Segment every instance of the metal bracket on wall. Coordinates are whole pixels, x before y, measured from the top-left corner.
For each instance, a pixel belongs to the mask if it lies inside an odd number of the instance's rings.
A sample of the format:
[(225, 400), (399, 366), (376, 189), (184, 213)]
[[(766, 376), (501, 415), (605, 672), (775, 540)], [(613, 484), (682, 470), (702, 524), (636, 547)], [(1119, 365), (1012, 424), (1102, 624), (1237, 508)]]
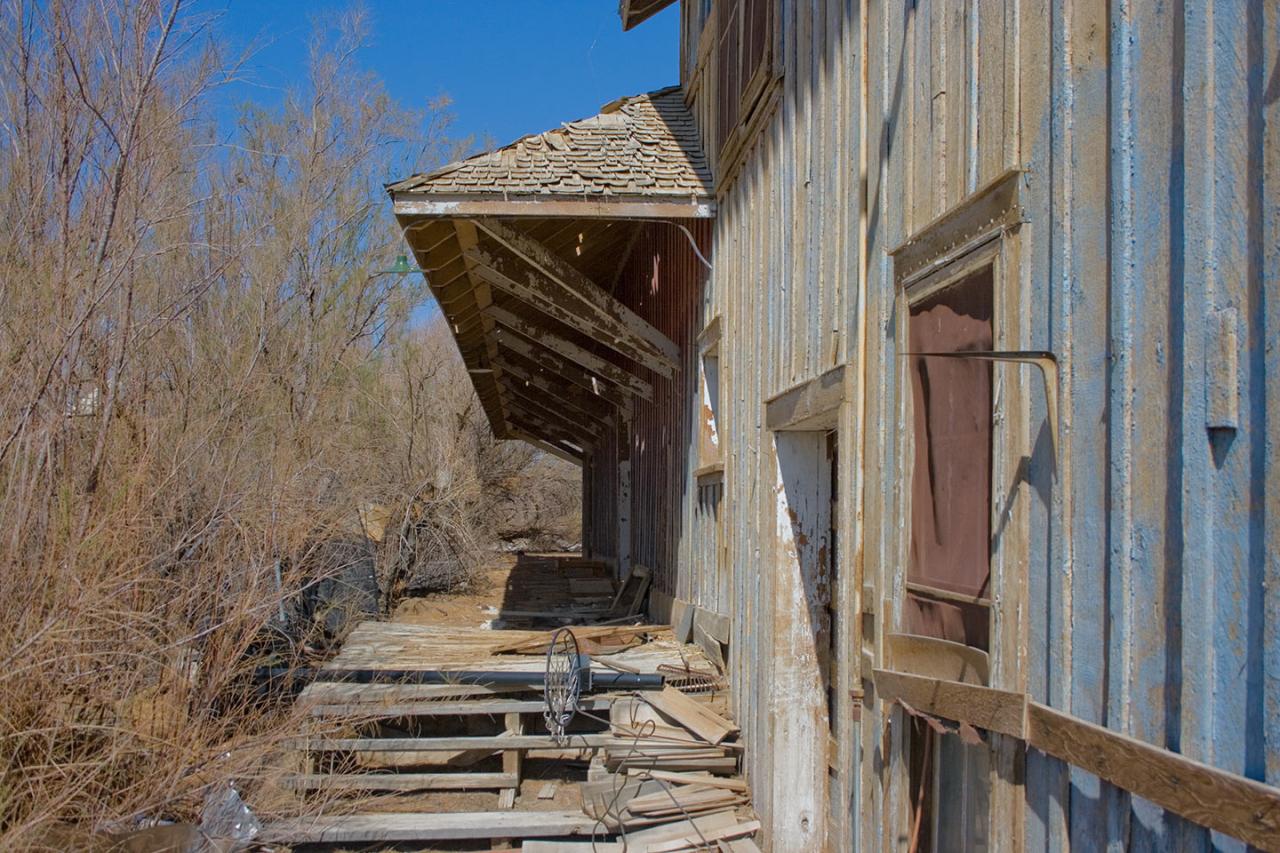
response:
[(1056, 358), (1050, 351), (971, 351), (949, 352), (912, 352), (902, 353), (902, 357), (926, 357), (1031, 364), (1038, 367), (1044, 383), (1047, 416), (1053, 453), (1053, 467), (1055, 479), (1057, 475), (1058, 443), (1057, 393), (1058, 385), (1058, 366)]

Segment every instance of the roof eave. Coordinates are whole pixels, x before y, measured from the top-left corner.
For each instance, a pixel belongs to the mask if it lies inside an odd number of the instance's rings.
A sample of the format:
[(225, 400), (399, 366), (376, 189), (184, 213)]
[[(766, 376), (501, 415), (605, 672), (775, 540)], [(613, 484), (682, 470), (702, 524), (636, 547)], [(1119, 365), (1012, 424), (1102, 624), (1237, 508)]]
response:
[(490, 216), (513, 217), (527, 216), (536, 217), (608, 218), (627, 219), (692, 219), (715, 218), (716, 204), (713, 197), (699, 194), (682, 195), (671, 193), (644, 195), (581, 196), (553, 194), (539, 194), (516, 196), (502, 193), (482, 194), (452, 194), (406, 191), (391, 191), (395, 214), (399, 217), (457, 218)]
[(622, 21), (624, 31), (628, 31), (674, 3), (676, 0), (620, 0), (619, 7), (619, 15)]

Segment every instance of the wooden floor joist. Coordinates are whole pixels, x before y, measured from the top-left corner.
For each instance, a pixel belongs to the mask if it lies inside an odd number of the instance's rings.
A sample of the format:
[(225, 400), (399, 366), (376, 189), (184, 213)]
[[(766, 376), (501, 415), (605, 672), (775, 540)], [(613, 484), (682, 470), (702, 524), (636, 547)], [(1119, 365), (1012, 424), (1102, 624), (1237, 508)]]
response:
[(384, 813), (287, 819), (267, 824), (256, 840), (263, 843), (289, 843), (296, 844), (458, 840), (497, 838), (547, 838), (590, 835), (598, 822), (577, 811), (492, 811), (427, 814), (415, 813)]

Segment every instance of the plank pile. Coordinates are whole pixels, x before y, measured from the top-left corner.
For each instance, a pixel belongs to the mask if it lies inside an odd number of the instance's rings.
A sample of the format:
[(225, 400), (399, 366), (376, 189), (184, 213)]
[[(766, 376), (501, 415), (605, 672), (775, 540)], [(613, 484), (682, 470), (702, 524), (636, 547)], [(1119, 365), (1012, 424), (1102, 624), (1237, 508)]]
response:
[[(713, 708), (715, 696), (691, 697), (668, 686), (658, 693), (616, 700), (611, 711), (611, 741), (600, 751), (605, 772), (596, 780), (581, 784), (584, 813), (626, 839), (626, 851), (650, 850), (656, 853), (713, 848), (744, 851), (755, 849), (749, 839), (759, 828), (759, 823), (738, 813), (749, 805), (748, 785), (736, 775), (741, 744), (736, 740), (737, 726)], [(579, 849), (570, 844), (527, 849), (553, 851)], [(744, 840), (737, 848), (729, 842)]]

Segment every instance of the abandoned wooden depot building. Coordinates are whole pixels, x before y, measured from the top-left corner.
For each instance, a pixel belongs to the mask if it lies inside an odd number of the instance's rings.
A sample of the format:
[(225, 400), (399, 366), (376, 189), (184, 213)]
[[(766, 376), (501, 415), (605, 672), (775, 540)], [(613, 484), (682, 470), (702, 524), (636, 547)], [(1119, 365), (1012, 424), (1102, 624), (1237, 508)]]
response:
[[(582, 465), (586, 550), (626, 571), (634, 562), (654, 567), (653, 617), (694, 608), (696, 633), (706, 618), (728, 618), (724, 657), (745, 742), (751, 795), (773, 850), (1280, 848), (1280, 376), (1280, 6), (1272, 2), (1045, 0), (682, 0), (679, 86), (615, 100), (598, 114), (390, 186), (396, 214), (451, 327), (496, 436), (523, 440)], [(674, 0), (622, 0), (621, 26), (639, 26)]]

